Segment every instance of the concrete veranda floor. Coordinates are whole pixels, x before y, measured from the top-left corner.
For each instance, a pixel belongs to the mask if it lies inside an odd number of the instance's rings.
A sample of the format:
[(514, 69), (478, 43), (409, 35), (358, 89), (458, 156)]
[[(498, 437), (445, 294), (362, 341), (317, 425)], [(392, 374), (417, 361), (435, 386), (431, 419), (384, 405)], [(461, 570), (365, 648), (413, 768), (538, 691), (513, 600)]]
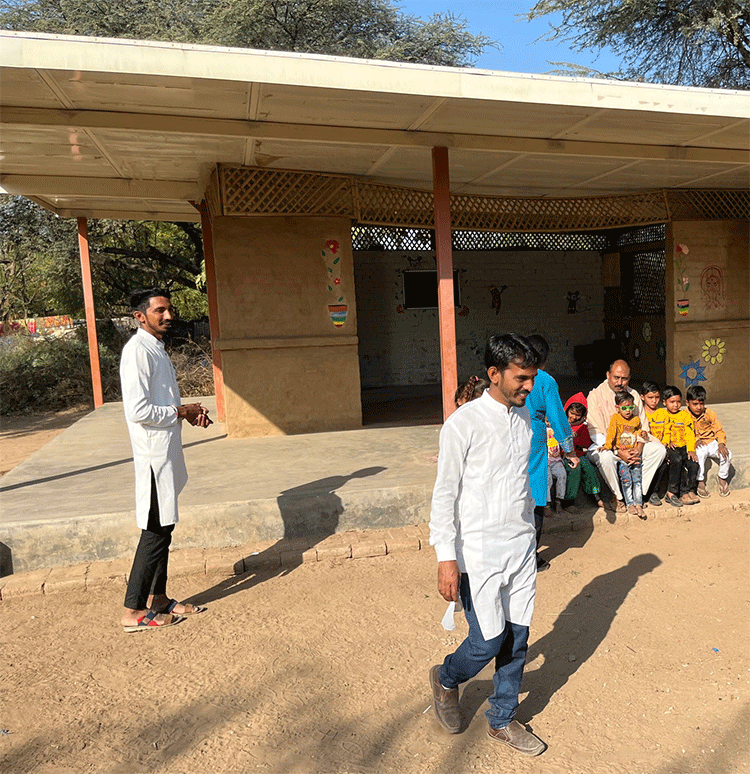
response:
[[(435, 394), (411, 395), (409, 408), (400, 419), (388, 407), (371, 400), (366, 417), (367, 427), (350, 431), (250, 439), (229, 439), (221, 422), (206, 430), (186, 426), (182, 434), (190, 480), (180, 499), (181, 522), (172, 545), (176, 548), (209, 548), (312, 537), (317, 541), (346, 530), (373, 530), (422, 524), (428, 520), (438, 444), (439, 424), (405, 424), (416, 421), (435, 421)], [(113, 402), (87, 415), (3, 477), (0, 489), (0, 540), (5, 574), (130, 556), (137, 538), (134, 522), (132, 457), (121, 405)], [(750, 403), (714, 405), (726, 429), (735, 459), (734, 489), (750, 486)], [(709, 470), (709, 489), (715, 488), (715, 470)], [(592, 525), (600, 517), (587, 511), (584, 516)], [(213, 399), (203, 399), (215, 415)], [(570, 530), (570, 520), (561, 519), (559, 524)]]

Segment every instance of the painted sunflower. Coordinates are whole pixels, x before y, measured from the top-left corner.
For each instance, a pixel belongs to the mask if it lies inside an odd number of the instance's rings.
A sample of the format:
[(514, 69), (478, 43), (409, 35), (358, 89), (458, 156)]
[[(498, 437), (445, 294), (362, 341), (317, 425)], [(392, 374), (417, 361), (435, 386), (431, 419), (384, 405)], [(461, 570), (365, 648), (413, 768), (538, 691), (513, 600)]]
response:
[(706, 339), (703, 345), (702, 354), (703, 359), (708, 363), (714, 364), (723, 362), (724, 356), (726, 349), (725, 342), (718, 338)]

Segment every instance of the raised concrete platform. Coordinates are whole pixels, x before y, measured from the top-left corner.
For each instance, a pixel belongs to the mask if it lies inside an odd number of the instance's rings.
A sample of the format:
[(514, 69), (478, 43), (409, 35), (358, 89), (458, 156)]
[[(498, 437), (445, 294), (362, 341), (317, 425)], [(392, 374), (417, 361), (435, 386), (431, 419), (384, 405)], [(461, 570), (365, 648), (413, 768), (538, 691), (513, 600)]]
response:
[[(174, 549), (205, 549), (301, 539), (309, 550), (334, 534), (354, 530), (377, 530), (422, 524), (429, 519), (429, 503), (435, 476), (439, 426), (382, 426), (352, 431), (257, 439), (228, 440), (221, 423), (205, 431), (187, 426), (182, 434), (190, 480), (180, 499), (181, 520), (173, 541)], [(107, 404), (80, 420), (0, 480), (0, 558), (4, 575), (132, 556), (138, 536), (134, 518), (132, 458), (121, 404)], [(750, 403), (714, 405), (726, 429), (735, 460), (734, 490), (750, 486)], [(549, 529), (580, 529), (605, 517), (588, 509), (581, 517), (550, 520)], [(716, 492), (715, 466), (708, 474), (709, 490)], [(293, 541), (285, 550), (297, 550)], [(213, 409), (212, 399), (202, 401)]]

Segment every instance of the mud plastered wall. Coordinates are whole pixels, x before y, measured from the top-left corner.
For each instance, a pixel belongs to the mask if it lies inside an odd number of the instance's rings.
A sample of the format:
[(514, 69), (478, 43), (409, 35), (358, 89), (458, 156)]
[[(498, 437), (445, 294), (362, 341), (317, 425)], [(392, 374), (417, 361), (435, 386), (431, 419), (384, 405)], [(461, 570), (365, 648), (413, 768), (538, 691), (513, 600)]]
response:
[[(457, 352), (459, 380), (484, 373), (483, 356), (486, 340), (491, 335), (511, 331), (524, 334), (539, 333), (550, 342), (551, 352), (548, 370), (555, 375), (576, 375), (573, 347), (603, 338), (603, 292), (600, 254), (596, 252), (555, 251), (482, 252), (456, 251), (453, 256), (454, 269), (458, 271), (461, 301), (456, 311)], [(405, 304), (403, 275), (405, 271), (435, 270), (435, 252), (357, 251), (354, 255), (361, 381), (364, 388), (394, 385), (419, 385), (440, 383), (438, 309), (408, 309)]]
[(692, 384), (701, 384), (707, 391), (709, 402), (746, 401), (750, 395), (750, 231), (747, 221), (692, 221), (671, 223), (671, 237), (667, 241), (667, 315), (672, 335), (672, 348), (668, 378), (683, 390)]

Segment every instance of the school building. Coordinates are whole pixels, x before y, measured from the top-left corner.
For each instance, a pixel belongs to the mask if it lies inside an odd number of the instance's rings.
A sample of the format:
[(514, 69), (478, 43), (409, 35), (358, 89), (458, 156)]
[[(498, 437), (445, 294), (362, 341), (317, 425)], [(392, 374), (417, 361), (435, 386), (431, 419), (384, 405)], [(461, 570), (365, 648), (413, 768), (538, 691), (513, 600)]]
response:
[[(744, 401), (750, 395), (750, 93), (508, 73), (190, 45), (1, 32), (0, 39), (1, 190), (28, 197), (64, 217), (78, 218), (86, 284), (88, 218), (202, 221), (217, 397), (230, 437), (259, 436), (359, 428), (362, 389), (442, 383), (444, 412), (449, 414), (457, 380), (481, 371), (485, 338), (498, 332), (541, 333), (551, 342), (551, 373), (602, 377), (609, 361), (619, 355), (630, 360), (634, 378), (707, 387), (711, 402)], [(96, 304), (88, 295), (90, 320)]]

